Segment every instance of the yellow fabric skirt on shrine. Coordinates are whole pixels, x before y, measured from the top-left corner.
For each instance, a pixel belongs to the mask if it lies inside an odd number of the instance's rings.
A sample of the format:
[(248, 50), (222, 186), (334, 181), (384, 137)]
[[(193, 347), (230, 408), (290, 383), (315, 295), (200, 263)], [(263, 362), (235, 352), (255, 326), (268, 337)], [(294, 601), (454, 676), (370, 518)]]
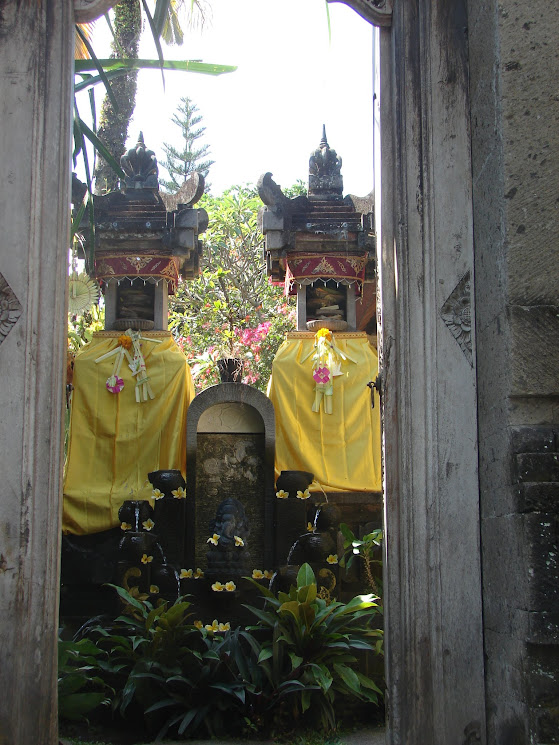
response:
[[(381, 491), (381, 460), (380, 407), (378, 395), (375, 391), (375, 408), (372, 408), (371, 392), (366, 383), (375, 380), (378, 370), (377, 352), (369, 343), (366, 334), (355, 332), (334, 333), (335, 344), (349, 358), (341, 364), (342, 375), (333, 378), (332, 414), (325, 414), (323, 402), (318, 412), (311, 411), (315, 396), (312, 356), (315, 334), (306, 332), (289, 333), (274, 358), (268, 394), (274, 405), (276, 421), (276, 478), (282, 470), (309, 470), (326, 491)], [(319, 486), (313, 485), (311, 491), (319, 490)]]
[[(121, 332), (98, 332), (76, 357), (74, 371), (74, 388), (72, 401), (69, 446), (64, 481), (63, 532), (77, 534), (96, 533), (119, 525), (118, 510), (126, 499), (149, 499), (153, 488), (146, 478), (149, 472), (162, 469), (179, 469), (185, 476), (186, 460), (186, 411), (194, 395), (194, 387), (186, 358), (168, 332), (143, 332), (142, 352), (154, 398), (138, 403), (135, 396), (135, 383), (125, 359), (119, 372), (125, 386), (119, 394), (109, 393), (105, 384), (113, 369), (115, 357), (110, 357), (96, 364), (95, 360), (117, 347), (117, 340)], [(162, 343), (153, 343), (148, 340), (154, 339)]]

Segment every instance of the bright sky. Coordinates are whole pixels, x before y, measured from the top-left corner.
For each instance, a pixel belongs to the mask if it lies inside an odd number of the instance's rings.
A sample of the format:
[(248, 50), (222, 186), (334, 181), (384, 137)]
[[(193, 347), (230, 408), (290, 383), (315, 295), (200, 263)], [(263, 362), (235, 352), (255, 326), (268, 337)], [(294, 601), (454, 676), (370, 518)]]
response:
[[(217, 77), (172, 71), (165, 72), (165, 92), (159, 71), (140, 71), (136, 111), (129, 132), (128, 148), (135, 143), (140, 129), (144, 134), (146, 146), (155, 151), (160, 163), (165, 159), (161, 146), (164, 141), (181, 147), (180, 130), (170, 121), (181, 96), (189, 96), (198, 107), (206, 130), (203, 141), (209, 145), (214, 163), (209, 174), (213, 194), (218, 194), (233, 184), (255, 182), (265, 171), (271, 171), (276, 182), (286, 188), (300, 178), (307, 182), (309, 154), (319, 145), (324, 122), (329, 143), (343, 159), (344, 192), (364, 196), (373, 188), (372, 83), (372, 27), (343, 3), (330, 3), (331, 35), (329, 39), (325, 0), (211, 0), (211, 18), (204, 30), (187, 31), (183, 47), (162, 47), (166, 59), (199, 59), (205, 62), (238, 65), (238, 71)], [(149, 29), (144, 34), (141, 56), (156, 57)], [(99, 57), (106, 53), (101, 46), (106, 24), (101, 18), (94, 46)], [(103, 87), (97, 86), (96, 96), (100, 99)]]

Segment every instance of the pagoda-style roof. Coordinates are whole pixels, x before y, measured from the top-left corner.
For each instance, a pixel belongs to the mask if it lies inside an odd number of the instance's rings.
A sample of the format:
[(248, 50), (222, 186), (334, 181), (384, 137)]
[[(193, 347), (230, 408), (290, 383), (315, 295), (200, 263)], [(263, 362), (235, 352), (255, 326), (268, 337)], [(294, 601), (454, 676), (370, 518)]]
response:
[[(290, 262), (303, 255), (331, 256), (360, 259), (364, 268), (363, 278), (374, 278), (374, 264), (375, 238), (373, 231), (374, 219), (374, 202), (372, 193), (366, 197), (361, 198), (350, 195), (344, 198), (341, 171), (342, 160), (329, 145), (324, 127), (323, 134), (319, 145), (309, 157), (309, 185), (307, 195), (289, 199), (273, 180), (271, 172), (265, 174), (258, 180), (258, 189), (260, 197), (266, 206), (259, 214), (259, 225), (266, 238), (267, 271), (274, 282), (285, 282), (286, 273), (290, 277)], [(339, 279), (334, 273), (326, 278)], [(348, 281), (341, 276), (339, 281)]]
[(198, 276), (201, 245), (197, 236), (207, 228), (208, 218), (205, 209), (196, 209), (192, 207), (201, 197), (204, 190), (204, 178), (195, 172), (185, 182), (172, 202), (171, 210), (166, 207), (166, 196), (159, 193), (158, 166), (154, 152), (146, 148), (141, 132), (137, 144), (121, 157), (121, 166), (125, 174), (120, 190), (94, 197), (95, 233), (95, 257), (96, 277), (107, 282), (114, 279), (164, 276), (174, 292), (179, 273), (186, 279)]

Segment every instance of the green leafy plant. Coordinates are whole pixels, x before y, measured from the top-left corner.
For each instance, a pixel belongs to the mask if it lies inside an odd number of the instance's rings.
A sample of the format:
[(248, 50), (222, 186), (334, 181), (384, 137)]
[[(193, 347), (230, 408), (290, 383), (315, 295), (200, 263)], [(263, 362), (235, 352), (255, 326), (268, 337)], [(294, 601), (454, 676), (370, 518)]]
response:
[(383, 534), (382, 529), (376, 529), (360, 538), (356, 536), (346, 523), (341, 523), (340, 528), (344, 540), (343, 545), (344, 549), (344, 553), (339, 562), (340, 566), (349, 569), (351, 568), (355, 560), (359, 559), (363, 564), (368, 585), (373, 592), (380, 594), (379, 582), (373, 575), (372, 569), (374, 565), (382, 565), (382, 560), (373, 558), (374, 554), (380, 546), (383, 538)]
[(292, 587), (288, 593), (279, 592), (277, 597), (269, 590), (261, 588), (265, 598), (265, 609), (246, 606), (259, 620), (259, 626), (254, 628), (256, 634), (262, 627), (268, 631), (258, 658), (273, 685), (279, 680), (286, 681), (293, 687), (290, 698), (293, 718), (297, 719), (307, 711), (316, 712), (323, 729), (334, 729), (336, 722), (334, 703), (336, 696), (351, 696), (363, 701), (377, 703), (382, 692), (372, 680), (355, 669), (358, 653), (368, 651), (382, 654), (382, 630), (370, 629), (370, 623), (378, 609), (373, 595), (358, 596), (346, 604), (334, 601), (329, 603), (318, 596), (316, 578), (310, 566), (304, 563), (297, 574), (297, 587)]
[(78, 642), (59, 639), (58, 648), (58, 696), (59, 716), (63, 719), (75, 721), (86, 718), (89, 713), (101, 705), (109, 705), (112, 691), (103, 679), (99, 660), (103, 653), (94, 643), (87, 639), (83, 639)]
[(309, 565), (304, 564), (298, 573), (297, 586), (277, 595), (255, 582), (251, 582), (264, 596), (264, 608), (248, 607), (257, 618), (256, 626), (231, 630), (224, 624), (191, 623), (192, 607), (184, 598), (154, 606), (149, 600), (134, 596), (122, 587), (115, 588), (125, 605), (124, 612), (109, 625), (90, 624), (87, 630), (88, 639), (83, 639), (83, 666), (94, 664), (95, 675), (111, 694), (112, 710), (129, 721), (141, 721), (159, 739), (171, 732), (180, 736), (190, 736), (200, 731), (210, 736), (229, 734), (259, 734), (290, 729), (294, 723), (318, 720), (324, 729), (333, 729), (336, 723), (334, 703), (345, 695), (376, 704), (381, 693), (375, 682), (356, 669), (357, 655), (365, 651), (382, 654), (382, 632), (370, 627), (377, 609), (374, 596), (358, 596), (347, 604), (326, 601), (318, 597), (316, 579)]
[(240, 357), (244, 363), (244, 382), (265, 390), (270, 375), (273, 358), (287, 331), (294, 328), (294, 304), (285, 298), (282, 288), (272, 286), (268, 280), (263, 256), (264, 238), (258, 228), (257, 217), (262, 204), (253, 186), (234, 186), (219, 197), (204, 196), (200, 204), (209, 214), (209, 226), (204, 236), (204, 249), (200, 276), (194, 281), (181, 283), (176, 295), (170, 299), (169, 328), (191, 362), (196, 385), (199, 390), (219, 382), (216, 361), (223, 357)]

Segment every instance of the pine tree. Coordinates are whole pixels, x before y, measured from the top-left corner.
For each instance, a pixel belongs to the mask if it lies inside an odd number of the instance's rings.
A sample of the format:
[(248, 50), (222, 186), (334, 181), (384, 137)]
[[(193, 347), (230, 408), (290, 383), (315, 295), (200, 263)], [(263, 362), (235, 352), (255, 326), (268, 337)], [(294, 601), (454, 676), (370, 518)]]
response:
[(203, 145), (196, 149), (196, 141), (203, 137), (206, 127), (196, 127), (202, 120), (202, 116), (198, 112), (198, 107), (187, 97), (182, 97), (176, 111), (171, 120), (176, 126), (180, 128), (184, 146), (182, 150), (167, 143), (162, 144), (166, 157), (166, 162), (161, 164), (168, 172), (171, 180), (165, 181), (160, 178), (160, 184), (169, 191), (175, 192), (179, 189), (186, 178), (193, 172), (200, 172), (206, 179), (210, 168), (214, 160), (203, 160), (209, 153), (209, 145)]

